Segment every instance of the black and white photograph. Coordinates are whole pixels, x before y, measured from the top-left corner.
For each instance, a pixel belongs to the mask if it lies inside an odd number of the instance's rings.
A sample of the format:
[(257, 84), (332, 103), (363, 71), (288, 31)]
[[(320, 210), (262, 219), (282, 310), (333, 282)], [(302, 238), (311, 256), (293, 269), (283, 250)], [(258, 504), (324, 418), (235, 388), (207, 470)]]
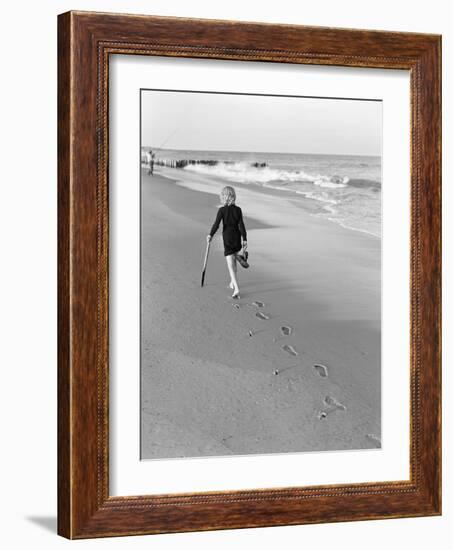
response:
[(197, 457), (377, 449), (381, 448), (381, 255), (382, 101), (366, 98), (313, 97), (141, 89), (140, 94), (141, 131), (140, 162), (140, 358), (141, 460)]

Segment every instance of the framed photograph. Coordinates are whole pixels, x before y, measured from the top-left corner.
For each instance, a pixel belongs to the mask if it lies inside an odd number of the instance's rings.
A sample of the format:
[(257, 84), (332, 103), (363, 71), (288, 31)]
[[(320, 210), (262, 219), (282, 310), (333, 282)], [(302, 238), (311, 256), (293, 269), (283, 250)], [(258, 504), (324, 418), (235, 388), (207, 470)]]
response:
[(59, 209), (58, 490), (58, 533), (68, 539), (434, 515), (441, 514), (441, 384), (440, 361), (441, 266), (441, 39), (435, 35), (81, 12), (59, 15), (58, 198)]

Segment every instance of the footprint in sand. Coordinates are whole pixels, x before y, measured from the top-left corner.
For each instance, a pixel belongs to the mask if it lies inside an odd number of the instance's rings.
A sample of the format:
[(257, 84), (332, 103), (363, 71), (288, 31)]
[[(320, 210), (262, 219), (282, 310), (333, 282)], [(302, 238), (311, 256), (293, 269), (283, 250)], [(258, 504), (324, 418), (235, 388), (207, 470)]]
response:
[(280, 327), (280, 335), (273, 338), (273, 342), (276, 343), (276, 342), (284, 337), (290, 336), (292, 332), (292, 327), (288, 326), (284, 326)]
[(376, 448), (381, 448), (381, 439), (377, 436), (373, 434), (366, 434), (367, 439), (374, 443), (374, 444)]
[(325, 404), (337, 409), (344, 411), (346, 410), (346, 406), (341, 403), (333, 397), (329, 396), (326, 396), (324, 400)]
[(257, 317), (262, 320), (269, 320), (269, 316), (268, 316), (262, 312), (261, 313), (260, 311), (255, 314), (256, 316)]
[(298, 354), (298, 352), (290, 345), (286, 344), (280, 347), (289, 354), (293, 356), (297, 356)]
[(264, 307), (266, 305), (263, 302), (259, 301), (254, 301), (251, 305), (255, 307), (260, 308)]
[(324, 404), (328, 406), (330, 408), (322, 410), (318, 414), (318, 418), (321, 419), (325, 419), (328, 415), (337, 410), (346, 411), (346, 406), (344, 405), (334, 398), (330, 396), (326, 396), (324, 400)]
[(326, 366), (319, 364), (317, 364), (313, 367), (322, 378), (327, 378), (328, 376), (328, 370)]
[(240, 309), (241, 306), (238, 304), (232, 304), (234, 308), (239, 309)]
[(282, 326), (281, 328), (280, 326), (280, 331), (283, 336), (287, 336), (291, 335), (292, 331), (292, 327), (288, 326)]

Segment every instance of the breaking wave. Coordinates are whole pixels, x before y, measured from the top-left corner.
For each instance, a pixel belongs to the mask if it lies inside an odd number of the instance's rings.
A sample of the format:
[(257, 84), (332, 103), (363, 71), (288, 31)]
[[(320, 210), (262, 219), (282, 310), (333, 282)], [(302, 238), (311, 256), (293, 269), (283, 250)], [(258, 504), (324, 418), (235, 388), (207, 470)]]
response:
[(248, 184), (287, 193), (289, 198), (297, 201), (296, 197), (303, 197), (309, 200), (301, 203), (312, 215), (324, 217), (344, 227), (381, 237), (381, 162), (379, 157), (366, 157), (331, 155), (306, 155), (258, 154), (251, 153), (199, 151), (169, 151), (166, 153), (160, 152), (156, 159), (155, 164), (199, 174), (231, 184)]
[(200, 173), (219, 177), (234, 182), (264, 184), (277, 181), (281, 184), (299, 182), (308, 182), (321, 187), (332, 188), (339, 188), (346, 187), (349, 181), (348, 176), (341, 176), (337, 175), (327, 176), (319, 174), (311, 174), (301, 170), (295, 169), (287, 169), (271, 168), (266, 163), (259, 164), (255, 163), (237, 162), (228, 162), (206, 163), (199, 161), (188, 162), (183, 169)]

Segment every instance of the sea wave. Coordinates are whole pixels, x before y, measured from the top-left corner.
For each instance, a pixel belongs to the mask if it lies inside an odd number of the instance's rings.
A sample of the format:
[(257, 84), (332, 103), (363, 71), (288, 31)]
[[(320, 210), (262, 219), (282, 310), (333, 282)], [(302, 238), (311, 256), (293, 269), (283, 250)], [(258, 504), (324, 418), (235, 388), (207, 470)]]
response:
[(321, 187), (332, 188), (341, 188), (347, 186), (349, 178), (346, 176), (333, 175), (329, 176), (318, 174), (311, 174), (299, 169), (289, 169), (273, 168), (267, 165), (256, 165), (256, 163), (236, 162), (219, 162), (214, 164), (198, 163), (188, 164), (183, 168), (186, 170), (219, 177), (231, 181), (241, 183), (251, 183), (264, 184), (278, 181), (281, 185), (286, 183), (303, 182), (307, 182)]
[(379, 179), (379, 166), (375, 163), (365, 163), (356, 158), (301, 157), (300, 159), (274, 158), (266, 159), (263, 155), (254, 157), (236, 158), (230, 152), (223, 157), (206, 154), (206, 156), (196, 155), (192, 156), (192, 151), (180, 156), (175, 155), (158, 158), (155, 164), (207, 176), (209, 180), (219, 179), (226, 182), (255, 185), (286, 193), (298, 205), (297, 197), (303, 197), (309, 201), (299, 202), (303, 208), (307, 208), (310, 214), (328, 219), (344, 227), (364, 232), (379, 237), (381, 230), (381, 183)]
[[(329, 197), (325, 192), (317, 193), (309, 191), (296, 191), (297, 194), (300, 194), (310, 199), (316, 200), (323, 203), (332, 204), (338, 204), (339, 201)], [(329, 207), (324, 207), (327, 208)]]
[(365, 188), (375, 190), (380, 190), (381, 188), (381, 182), (375, 180), (367, 179), (361, 178), (363, 179), (350, 179), (348, 183), (349, 187), (361, 188)]
[(322, 176), (312, 182), (315, 184), (322, 187), (333, 188), (342, 188), (347, 186), (349, 179), (347, 176), (342, 177), (338, 176)]

